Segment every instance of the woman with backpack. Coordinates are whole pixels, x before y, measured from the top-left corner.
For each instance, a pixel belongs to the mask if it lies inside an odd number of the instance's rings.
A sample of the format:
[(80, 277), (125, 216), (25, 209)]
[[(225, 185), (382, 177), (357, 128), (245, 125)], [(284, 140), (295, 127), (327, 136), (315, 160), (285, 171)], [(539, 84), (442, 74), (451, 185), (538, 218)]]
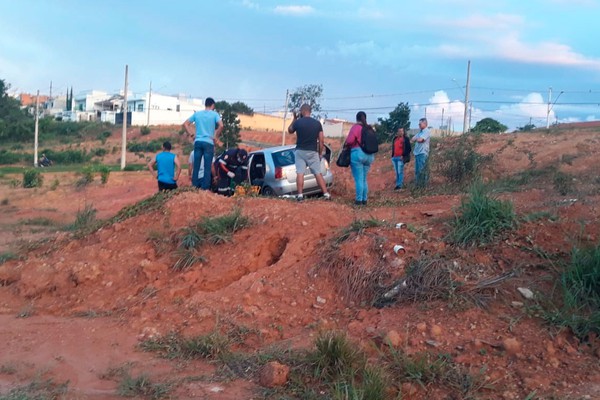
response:
[(391, 158), (396, 176), (396, 181), (394, 190), (399, 190), (403, 188), (404, 169), (404, 165), (410, 161), (411, 146), (409, 137), (401, 126), (397, 131), (392, 144), (392, 154)]
[(374, 160), (374, 152), (369, 154), (363, 150), (365, 143), (363, 143), (363, 136), (374, 135), (373, 128), (367, 124), (367, 117), (365, 112), (359, 111), (356, 116), (356, 123), (352, 126), (346, 139), (345, 146), (351, 149), (350, 165), (355, 184), (356, 193), (355, 200), (355, 205), (367, 205), (368, 191), (367, 177), (370, 167)]

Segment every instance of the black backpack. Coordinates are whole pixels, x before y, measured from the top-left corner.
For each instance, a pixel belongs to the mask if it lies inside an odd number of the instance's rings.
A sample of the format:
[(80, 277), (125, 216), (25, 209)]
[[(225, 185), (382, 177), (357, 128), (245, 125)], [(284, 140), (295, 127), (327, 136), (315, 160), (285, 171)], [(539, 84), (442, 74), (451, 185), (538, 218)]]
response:
[(367, 126), (363, 126), (361, 133), (361, 139), (360, 146), (363, 151), (367, 154), (373, 154), (378, 152), (378, 142), (376, 134), (374, 130), (370, 125), (365, 125)]

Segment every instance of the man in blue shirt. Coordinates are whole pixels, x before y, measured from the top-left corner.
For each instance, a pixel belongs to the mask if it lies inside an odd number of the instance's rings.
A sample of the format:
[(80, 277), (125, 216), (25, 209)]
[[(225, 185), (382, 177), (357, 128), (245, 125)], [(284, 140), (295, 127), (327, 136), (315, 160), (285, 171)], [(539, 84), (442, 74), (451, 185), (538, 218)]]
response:
[[(170, 190), (177, 189), (177, 181), (181, 172), (181, 167), (177, 156), (171, 152), (172, 145), (168, 140), (163, 143), (163, 151), (156, 155), (155, 159), (148, 163), (148, 167), (153, 176), (157, 177), (159, 191)], [(156, 164), (157, 171), (153, 170)]]
[[(204, 176), (199, 180), (198, 173), (202, 160), (204, 165), (210, 165), (214, 155), (214, 140), (217, 139), (223, 128), (223, 124), (220, 116), (215, 110), (215, 99), (208, 97), (205, 102), (205, 110), (195, 112), (189, 119), (184, 122), (183, 127), (189, 135), (194, 137), (194, 167), (192, 177), (192, 184), (196, 187), (205, 190), (209, 190), (211, 185), (211, 175), (209, 167), (204, 169)], [(195, 125), (195, 132), (192, 131), (192, 125)]]
[(415, 144), (413, 153), (415, 157), (415, 182), (418, 187), (424, 187), (428, 181), (428, 173), (427, 162), (429, 153), (430, 133), (428, 126), (427, 118), (421, 118), (419, 121), (419, 125), (420, 131), (412, 138), (412, 142), (417, 144)]

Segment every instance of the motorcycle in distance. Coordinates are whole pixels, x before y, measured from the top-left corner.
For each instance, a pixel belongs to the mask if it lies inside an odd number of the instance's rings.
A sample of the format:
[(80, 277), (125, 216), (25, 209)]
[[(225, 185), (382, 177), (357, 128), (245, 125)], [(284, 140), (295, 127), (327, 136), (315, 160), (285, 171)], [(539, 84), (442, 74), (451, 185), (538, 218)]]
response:
[(38, 162), (38, 166), (41, 167), (49, 167), (54, 163), (46, 157), (43, 153), (41, 158)]

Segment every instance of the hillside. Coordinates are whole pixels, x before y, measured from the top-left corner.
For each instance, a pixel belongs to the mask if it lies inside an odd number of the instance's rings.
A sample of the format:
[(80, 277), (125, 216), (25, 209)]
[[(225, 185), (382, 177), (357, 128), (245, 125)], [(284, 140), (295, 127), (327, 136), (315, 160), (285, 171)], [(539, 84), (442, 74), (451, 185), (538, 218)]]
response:
[[(285, 199), (242, 197), (227, 198), (186, 189), (172, 196), (154, 196), (155, 184), (147, 171), (112, 173), (106, 186), (96, 182), (77, 190), (75, 174), (49, 172), (42, 189), (11, 188), (6, 175), (0, 189), (3, 232), (0, 236), (1, 248), (12, 256), (0, 266), (0, 394), (37, 382), (50, 394), (66, 393), (66, 398), (117, 399), (122, 377), (147, 374), (149, 381), (162, 383), (175, 398), (235, 399), (266, 398), (330, 398), (367, 385), (367, 375), (358, 373), (348, 390), (339, 387), (343, 380), (316, 378), (299, 354), (303, 350), (314, 350), (314, 340), (329, 332), (345, 332), (353, 347), (361, 350), (369, 366), (384, 368), (386, 397), (409, 399), (465, 398), (500, 399), (547, 398), (600, 398), (598, 324), (583, 335), (553, 324), (547, 317), (552, 304), (561, 309), (562, 301), (557, 284), (574, 248), (599, 245), (600, 165), (596, 159), (600, 149), (600, 136), (596, 128), (484, 136), (468, 143), (456, 137), (437, 139), (432, 151), (431, 188), (393, 192), (393, 171), (386, 146), (379, 153), (369, 175), (370, 194), (369, 207), (354, 208), (351, 171), (334, 166), (335, 180), (332, 203), (316, 198), (299, 204)], [(475, 150), (480, 158), (482, 179), (493, 195), (512, 204), (519, 223), (488, 244), (457, 246), (450, 240), (451, 227), (468, 185), (453, 182), (453, 171), (443, 164), (451, 159), (465, 160), (459, 148)], [(182, 346), (172, 338), (208, 337), (214, 333), (228, 339), (227, 357), (210, 351), (207, 358), (177, 358)], [(259, 369), (273, 358), (292, 368), (290, 381), (283, 387), (266, 389), (259, 384)], [(221, 233), (211, 237), (202, 223), (222, 216), (240, 221), (231, 237)], [(88, 206), (96, 210), (97, 221), (67, 231), (63, 228)], [(247, 143), (279, 143), (280, 133), (242, 132)], [(137, 139), (145, 141), (178, 134), (172, 128)], [(195, 231), (201, 238), (193, 251), (183, 245)], [(383, 295), (399, 284), (400, 296), (390, 298)], [(406, 167), (405, 180), (413, 182), (413, 163)], [(530, 289), (534, 298), (525, 298), (517, 288)], [(393, 246), (400, 243), (407, 251), (395, 255)], [(54, 177), (62, 182), (55, 191), (49, 187)], [(37, 232), (30, 228), (37, 221), (46, 221)], [(135, 392), (150, 398), (157, 392)]]

